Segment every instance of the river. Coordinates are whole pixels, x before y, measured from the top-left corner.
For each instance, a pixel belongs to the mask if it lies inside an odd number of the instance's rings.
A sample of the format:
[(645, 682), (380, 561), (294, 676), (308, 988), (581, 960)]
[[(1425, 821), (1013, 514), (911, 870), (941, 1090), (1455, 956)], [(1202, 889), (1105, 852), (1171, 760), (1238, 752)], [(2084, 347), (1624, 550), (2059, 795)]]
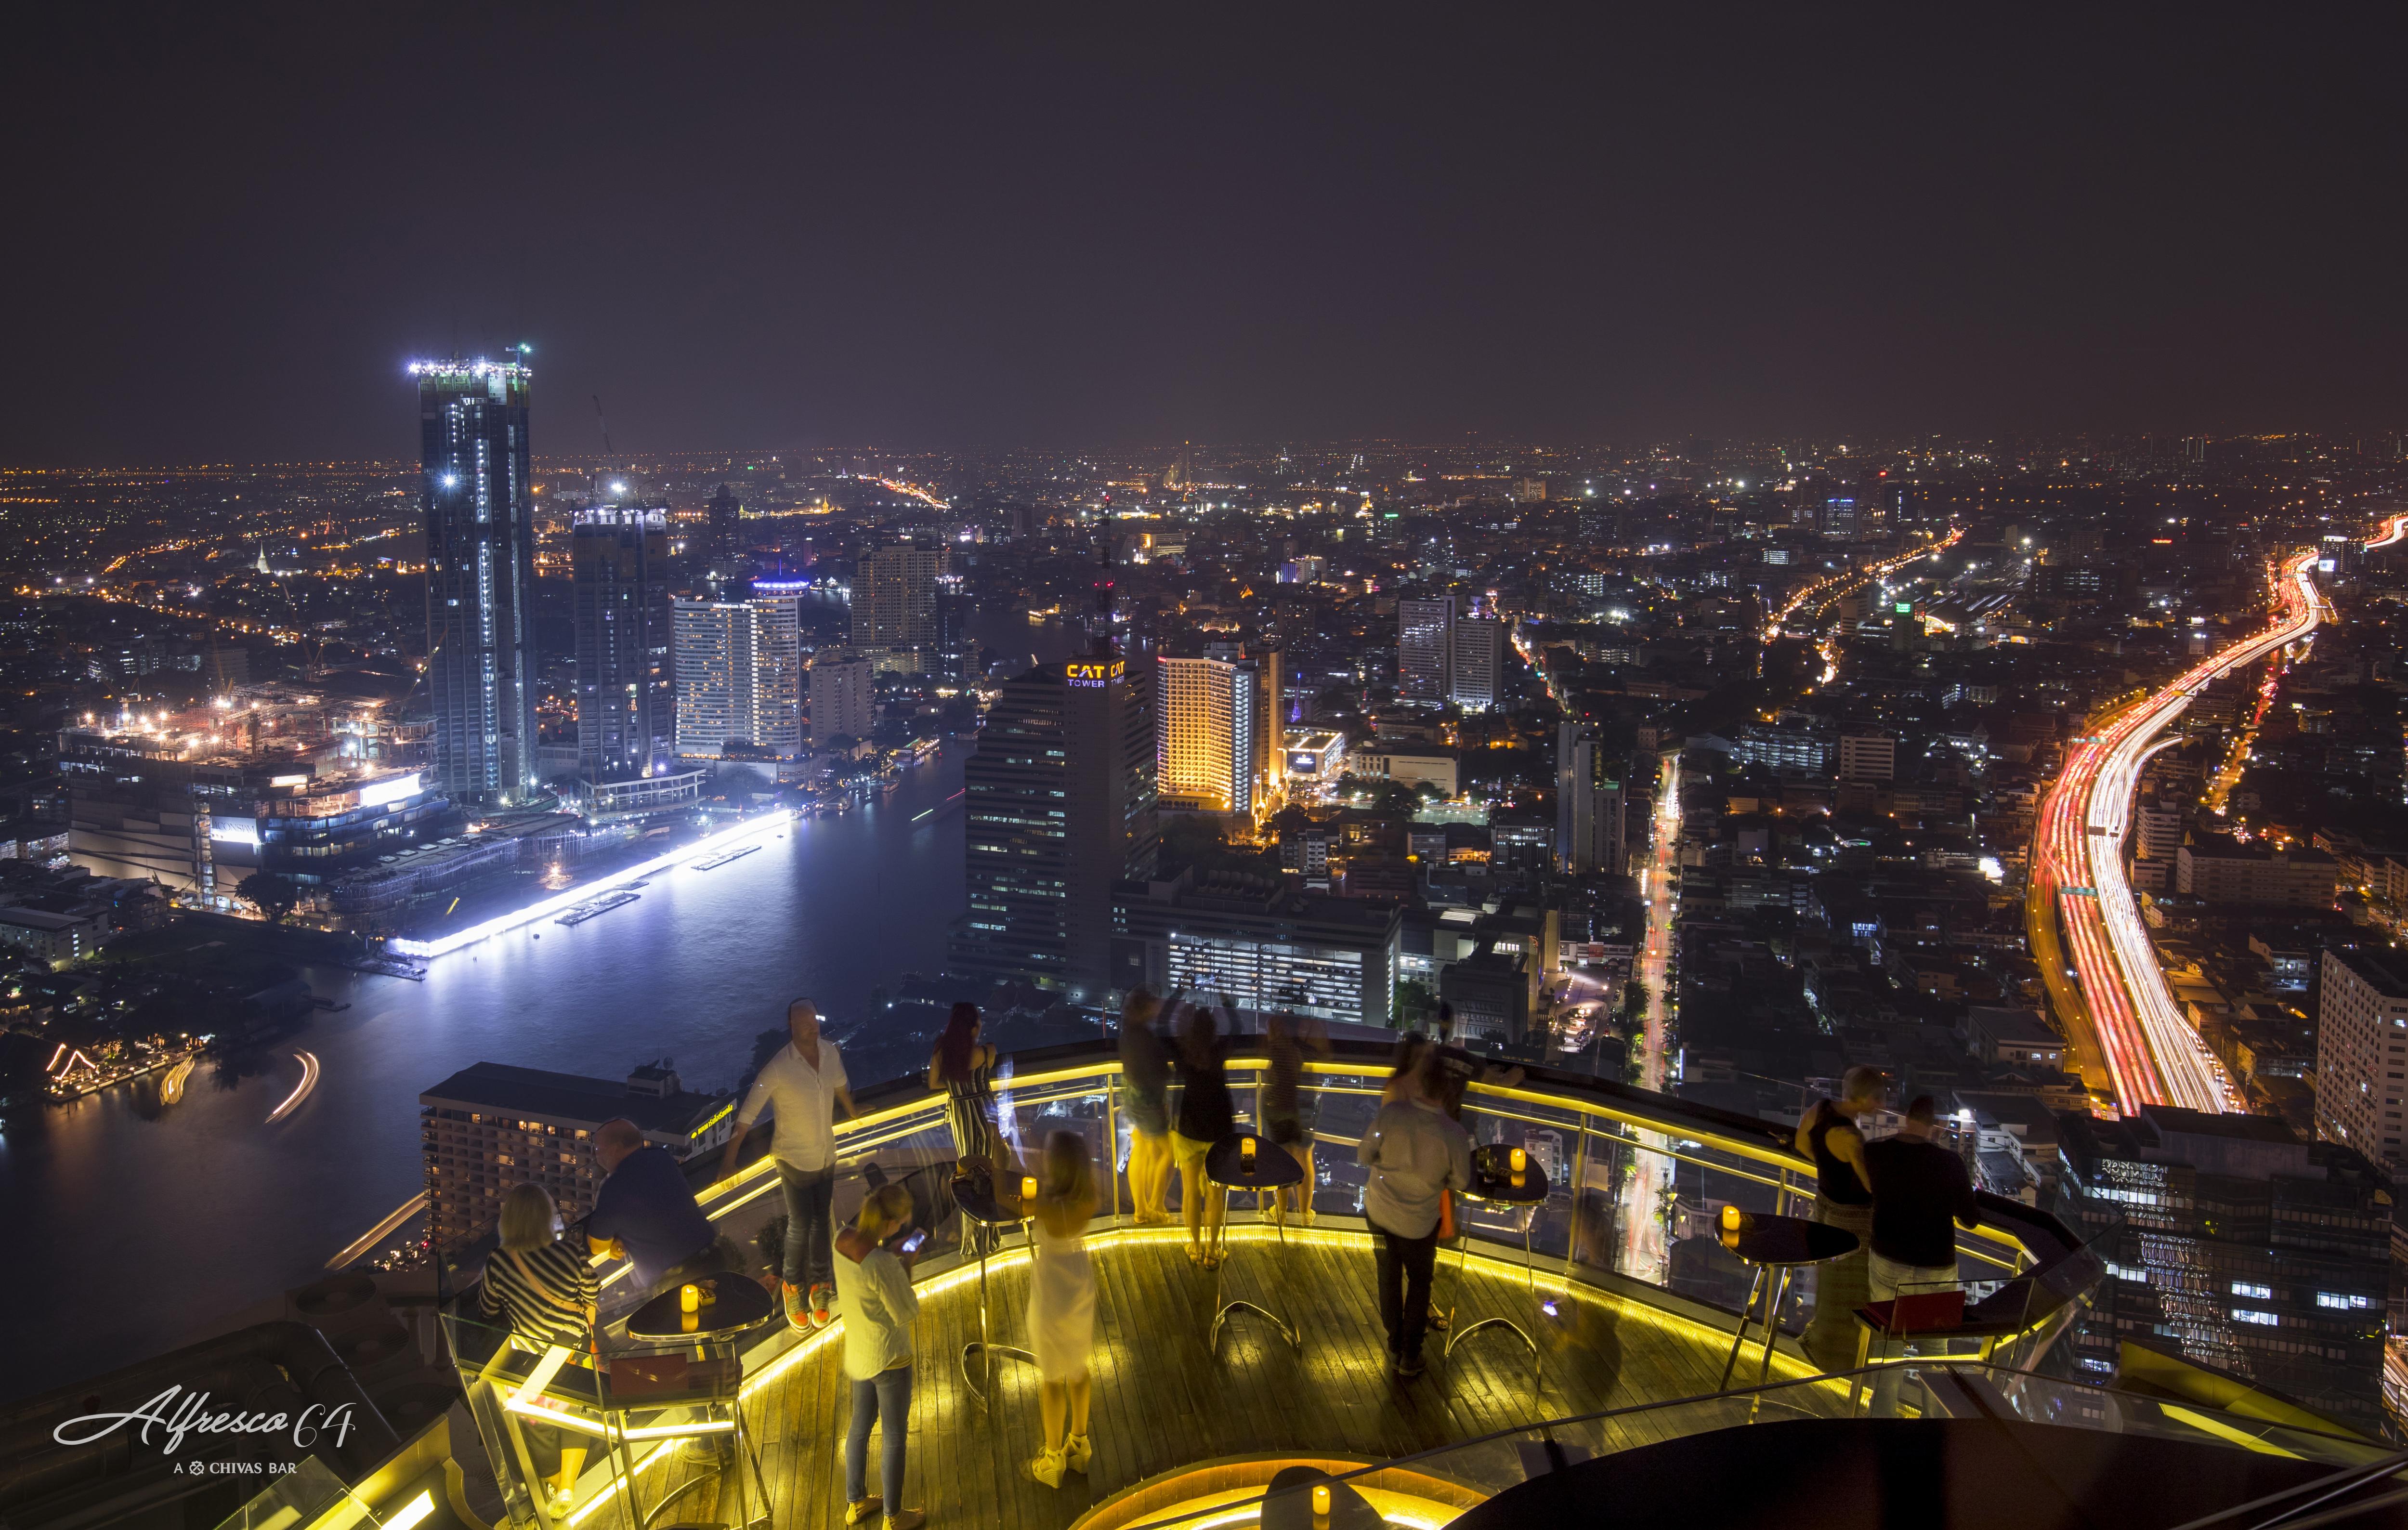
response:
[[(539, 924), (436, 960), (423, 983), (313, 968), (305, 974), (315, 992), (351, 1008), (317, 1016), (243, 1076), (204, 1063), (176, 1105), (159, 1108), (155, 1087), (128, 1084), (11, 1122), (0, 1136), (0, 1223), (12, 1236), (0, 1269), (0, 1309), (13, 1314), (1, 1400), (39, 1392), (176, 1347), (241, 1309), (318, 1277), (325, 1261), (422, 1188), (418, 1094), (480, 1060), (611, 1078), (668, 1053), (691, 1089), (731, 1086), (748, 1065), (756, 1033), (781, 1024), (787, 1000), (808, 994), (839, 1024), (864, 1015), (872, 987), (941, 967), (946, 925), (962, 908), (962, 760), (968, 749), (956, 743), (883, 798), (848, 815), (799, 822), (754, 853), (705, 873), (682, 867), (654, 879), (638, 901), (571, 928)], [(304, 1050), (322, 1065), (315, 1090), (283, 1121), (265, 1120), (302, 1079)]]

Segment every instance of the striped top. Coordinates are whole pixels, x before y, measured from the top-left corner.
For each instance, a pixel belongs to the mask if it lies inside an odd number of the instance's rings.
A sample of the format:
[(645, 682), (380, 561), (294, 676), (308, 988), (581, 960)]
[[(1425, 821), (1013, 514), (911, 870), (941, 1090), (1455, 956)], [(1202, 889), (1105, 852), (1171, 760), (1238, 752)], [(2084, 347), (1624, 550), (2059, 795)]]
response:
[(582, 1349), (591, 1339), (586, 1309), (598, 1299), (598, 1280), (574, 1244), (566, 1240), (514, 1253), (497, 1249), (487, 1260), (480, 1294), (480, 1309), (487, 1318), (506, 1315), (512, 1333), (536, 1344), (558, 1344)]

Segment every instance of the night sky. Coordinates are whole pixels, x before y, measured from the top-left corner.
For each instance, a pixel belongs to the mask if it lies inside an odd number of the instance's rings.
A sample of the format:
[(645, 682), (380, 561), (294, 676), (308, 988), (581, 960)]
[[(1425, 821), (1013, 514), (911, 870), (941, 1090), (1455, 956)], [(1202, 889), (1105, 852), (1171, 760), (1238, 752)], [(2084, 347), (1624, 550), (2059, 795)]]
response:
[(1915, 8), (1870, 21), (1826, 7), (1714, 12), (1673, 29), (1497, 20), (1492, 7), (1123, 7), (1114, 21), (975, 30), (900, 8), (755, 21), (739, 10), (550, 7), (535, 21), (416, 7), (62, 7), (15, 21), (0, 64), (10, 218), (1, 243), (15, 356), (0, 387), (0, 463), (92, 465), (411, 456), (410, 355), (536, 346), (538, 453), (595, 451), (595, 393), (623, 450), (1497, 436), (1563, 441), (2067, 430), (2398, 429), (2408, 424), (2400, 27), (2382, 13), (2256, 7), (2241, 30), (2185, 9), (2107, 22), (2083, 10)]

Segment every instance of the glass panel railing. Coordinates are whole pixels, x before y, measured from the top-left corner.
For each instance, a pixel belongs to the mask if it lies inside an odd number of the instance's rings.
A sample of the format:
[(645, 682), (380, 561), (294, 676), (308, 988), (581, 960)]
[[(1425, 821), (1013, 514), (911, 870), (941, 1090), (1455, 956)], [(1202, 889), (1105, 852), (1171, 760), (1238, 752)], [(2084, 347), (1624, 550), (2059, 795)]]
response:
[[(1863, 1416), (1870, 1389), (1856, 1386), (1896, 1367), (1876, 1367), (1866, 1372), (1785, 1380), (1725, 1393), (1653, 1402), (1509, 1429), (1320, 1479), (1360, 1494), (1390, 1523), (1443, 1523), (1472, 1503), (1494, 1497), (1560, 1464), (1613, 1454), (1678, 1438), (1770, 1423)], [(2131, 1394), (1983, 1364), (1928, 1362), (1904, 1368), (1896, 1411), (1903, 1417), (2002, 1419), (2269, 1453), (2358, 1472), (2408, 1469), (2408, 1458), (2365, 1439), (2297, 1428), (2199, 1406)], [(1195, 1530), (1309, 1521), (1311, 1483), (1300, 1482), (1178, 1503), (1132, 1523), (1128, 1530)], [(1744, 1460), (1745, 1445), (1735, 1443), (1733, 1460)]]

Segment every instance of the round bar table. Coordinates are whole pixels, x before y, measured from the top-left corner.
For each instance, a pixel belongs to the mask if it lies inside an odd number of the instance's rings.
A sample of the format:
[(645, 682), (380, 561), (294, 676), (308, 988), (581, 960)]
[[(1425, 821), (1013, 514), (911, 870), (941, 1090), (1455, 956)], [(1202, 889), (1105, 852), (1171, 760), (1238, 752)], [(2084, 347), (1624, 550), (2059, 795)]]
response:
[[(994, 1363), (997, 1358), (1034, 1365), (1036, 1357), (1028, 1351), (992, 1342), (987, 1266), (990, 1246), (999, 1244), (1000, 1235), (986, 1237), (986, 1231), (1025, 1223), (1033, 1209), (1014, 1194), (1006, 1199), (974, 1178), (961, 1178), (953, 1182), (953, 1196), (965, 1220), (979, 1226), (978, 1243), (980, 1339), (965, 1345), (959, 1358), (967, 1388), (982, 1408), (991, 1402)], [(972, 1369), (973, 1356), (980, 1362), (976, 1373)]]
[[(625, 1336), (645, 1345), (683, 1351), (693, 1364), (723, 1359), (736, 1362), (724, 1387), (713, 1388), (713, 1395), (690, 1400), (704, 1414), (692, 1433), (697, 1437), (717, 1432), (710, 1416), (716, 1408), (726, 1408), (728, 1427), (749, 1467), (750, 1489), (743, 1470), (737, 1473), (739, 1525), (767, 1524), (772, 1513), (755, 1444), (741, 1407), (741, 1366), (733, 1345), (737, 1336), (767, 1323), (776, 1308), (768, 1294), (755, 1280), (721, 1272), (671, 1287), (643, 1303), (624, 1320)], [(615, 1459), (633, 1504), (637, 1474), (627, 1438), (626, 1415), (654, 1407), (637, 1395), (606, 1412)], [(638, 1523), (647, 1527), (689, 1490), (713, 1479), (706, 1475), (666, 1495), (638, 1516)], [(681, 1310), (681, 1286), (695, 1284), (709, 1300), (692, 1314)], [(647, 1437), (676, 1437), (675, 1427), (653, 1426)], [(757, 1492), (761, 1512), (753, 1514), (748, 1498)]]
[[(1304, 1167), (1283, 1147), (1257, 1134), (1240, 1130), (1227, 1135), (1214, 1142), (1205, 1156), (1206, 1179), (1226, 1190), (1255, 1190), (1259, 1206), (1261, 1192), (1277, 1193), (1281, 1188), (1304, 1182)], [(1223, 1300), (1223, 1273), (1229, 1258), (1226, 1241), (1214, 1265), (1216, 1309), (1208, 1337), (1208, 1348), (1215, 1347), (1223, 1323), (1237, 1309), (1249, 1309), (1270, 1321), (1294, 1347), (1301, 1348), (1297, 1332), (1283, 1316), (1250, 1299)], [(1284, 1218), (1277, 1223), (1281, 1269), (1284, 1269)], [(1253, 1143), (1252, 1158), (1247, 1157), (1247, 1143)]]
[[(1472, 1156), (1472, 1186), (1461, 1193), (1464, 1199), (1517, 1212), (1525, 1247), (1526, 1291), (1536, 1297), (1532, 1236), (1537, 1208), (1546, 1200), (1550, 1187), (1541, 1165), (1526, 1155), (1525, 1167), (1517, 1173), (1511, 1167), (1512, 1146), (1493, 1145), (1476, 1150)], [(1536, 1357), (1539, 1347), (1531, 1334), (1510, 1316), (1489, 1315), (1466, 1325), (1451, 1324), (1443, 1353), (1450, 1355), (1457, 1343), (1484, 1329), (1500, 1326), (1521, 1339)], [(1468, 1270), (1469, 1240), (1468, 1231), (1459, 1227), (1457, 1297), (1462, 1294)]]
[(1769, 1376), (1770, 1356), (1776, 1341), (1779, 1308), (1797, 1268), (1830, 1262), (1857, 1249), (1857, 1237), (1842, 1229), (1795, 1216), (1748, 1213), (1738, 1227), (1720, 1229), (1720, 1244), (1755, 1271), (1718, 1389), (1727, 1390), (1746, 1337), (1746, 1331), (1759, 1292), (1763, 1292), (1763, 1350), (1756, 1386), (1760, 1389)]

